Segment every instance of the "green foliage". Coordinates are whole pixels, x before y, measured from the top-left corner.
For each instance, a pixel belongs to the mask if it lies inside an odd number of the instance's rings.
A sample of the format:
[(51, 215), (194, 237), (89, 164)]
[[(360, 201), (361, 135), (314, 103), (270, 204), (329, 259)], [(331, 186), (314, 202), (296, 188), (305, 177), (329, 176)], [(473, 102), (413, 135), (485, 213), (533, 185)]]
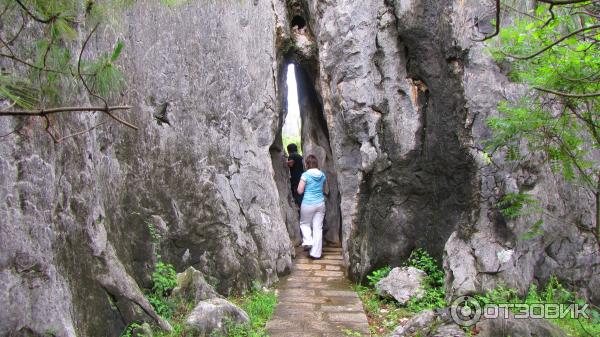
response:
[[(81, 54), (83, 67), (82, 72), (87, 83), (95, 93), (104, 96), (117, 92), (123, 88), (125, 78), (116, 63), (122, 51), (124, 44), (119, 41), (111, 53), (104, 53), (96, 58), (89, 58), (85, 52), (77, 49), (81, 47), (80, 40), (86, 38), (94, 25), (105, 21), (109, 14), (123, 7), (125, 0), (94, 1), (88, 0), (82, 9), (80, 1), (70, 0), (22, 0), (26, 10), (11, 0), (0, 0), (1, 9), (6, 9), (2, 18), (3, 22), (14, 22), (14, 25), (3, 27), (3, 39), (12, 42), (10, 49), (6, 46), (2, 52), (2, 61), (13, 66), (4, 67), (0, 75), (0, 99), (4, 99), (17, 108), (29, 110), (42, 106), (47, 107), (69, 103), (70, 97), (64, 93), (71, 93), (78, 89), (83, 90), (83, 84), (78, 75), (79, 54)], [(35, 39), (31, 42), (23, 40), (25, 36)], [(26, 23), (21, 29), (20, 24), (24, 19)]]
[[(277, 297), (274, 291), (263, 289), (255, 283), (252, 291), (248, 294), (244, 296), (228, 299), (241, 307), (247, 313), (250, 318), (249, 324), (237, 325), (230, 322), (227, 325), (227, 337), (268, 337), (266, 329), (266, 324), (273, 314), (277, 301)], [(221, 336), (214, 334), (215, 337)]]
[(359, 337), (363, 336), (361, 332), (360, 331), (356, 331), (351, 329), (344, 328), (343, 330), (342, 328), (342, 334), (343, 332), (344, 336), (348, 336), (350, 337), (352, 336)]
[(542, 90), (515, 102), (507, 101), (500, 103), (499, 110), (502, 116), (488, 119), (488, 124), (495, 134), (488, 146), (492, 151), (500, 147), (506, 148), (505, 158), (512, 161), (521, 161), (525, 159), (519, 150), (525, 144), (531, 153), (543, 152), (555, 171), (570, 180), (577, 179), (593, 190), (597, 189), (598, 162), (590, 157), (590, 152), (600, 146), (598, 134), (599, 111), (598, 107), (599, 97), (580, 97), (576, 96), (600, 92), (600, 48), (594, 37), (598, 38), (598, 29), (594, 28), (580, 34), (573, 35), (536, 56), (528, 58), (561, 38), (584, 28), (597, 25), (597, 19), (581, 10), (572, 6), (553, 7), (554, 16), (546, 4), (539, 4), (536, 9), (507, 27), (502, 28), (500, 36), (500, 47), (492, 48), (492, 55), (500, 62), (511, 62), (511, 79), (534, 87), (566, 94), (549, 97)]
[(445, 299), (444, 278), (445, 274), (438, 265), (435, 259), (423, 249), (419, 248), (412, 252), (408, 260), (408, 265), (424, 271), (427, 275), (425, 278), (422, 287), (426, 294), (421, 299), (411, 298), (407, 305), (408, 309), (413, 312), (418, 312), (431, 309), (439, 308), (447, 306)]
[(177, 285), (176, 272), (173, 266), (170, 264), (165, 263), (159, 260), (156, 265), (155, 270), (152, 275), (153, 286), (151, 291), (147, 292), (146, 296), (148, 300), (153, 307), (157, 314), (165, 318), (171, 317), (175, 309), (176, 304), (169, 296), (173, 288)]
[(189, 2), (191, 0), (160, 0), (161, 3), (169, 7), (176, 7), (180, 6)]
[(157, 244), (158, 243), (159, 243), (162, 238), (162, 236), (156, 226), (152, 222), (148, 221), (145, 222), (145, 223), (147, 227), (153, 243)]
[(147, 293), (146, 297), (158, 315), (164, 318), (170, 318), (173, 312), (172, 303), (165, 297), (158, 295), (154, 293)]
[(152, 289), (153, 293), (159, 296), (168, 296), (173, 288), (177, 286), (176, 272), (174, 268), (171, 264), (164, 263), (160, 261), (156, 264), (156, 268), (152, 276), (153, 285)]
[[(598, 42), (599, 32), (597, 3), (591, 1), (575, 4), (563, 4), (552, 6), (538, 2), (535, 8), (505, 27), (501, 29), (499, 45), (489, 49), (498, 62), (510, 64), (509, 79), (528, 85), (536, 90), (521, 99), (501, 102), (499, 108), (500, 116), (489, 118), (486, 122), (493, 132), (493, 137), (486, 143), (486, 151), (493, 153), (500, 149), (506, 161), (525, 164), (534, 156), (541, 154), (554, 173), (562, 175), (566, 180), (581, 185), (594, 195), (600, 190), (600, 164), (594, 154), (600, 147), (600, 111), (598, 107), (600, 100), (600, 46)], [(510, 219), (522, 215), (519, 205), (528, 200), (517, 200), (524, 195), (512, 195), (506, 202), (517, 207), (505, 207), (502, 212)], [(541, 221), (536, 221), (524, 238), (530, 238), (541, 234)], [(596, 237), (600, 245), (600, 214), (596, 213)]]
[(367, 276), (369, 287), (358, 285), (354, 286), (354, 289), (358, 294), (362, 301), (369, 319), (371, 335), (376, 336), (386, 336), (413, 313), (436, 308), (446, 307), (444, 284), (444, 273), (440, 268), (434, 258), (423, 249), (416, 249), (411, 254), (405, 265), (414, 267), (424, 271), (427, 275), (422, 284), (423, 289), (425, 293), (424, 297), (418, 300), (414, 299), (409, 300), (406, 307), (402, 307), (395, 301), (382, 298), (373, 287), (383, 278), (389, 275), (392, 268), (388, 266), (383, 268), (377, 269)]
[(431, 285), (436, 286), (443, 285), (444, 281), (444, 273), (438, 266), (436, 261), (428, 252), (421, 248), (418, 248), (413, 251), (409, 257), (407, 265), (421, 270), (425, 272), (428, 276), (431, 281)]
[(134, 330), (140, 328), (141, 326), (139, 323), (135, 322), (130, 324), (126, 327), (126, 329), (121, 333), (120, 337), (133, 337), (133, 334)]
[[(496, 206), (499, 208), (502, 215), (508, 219), (515, 219), (520, 217), (538, 214), (542, 213), (542, 209), (538, 206), (539, 202), (530, 195), (524, 192), (518, 193), (509, 193), (502, 197)], [(537, 219), (530, 227), (527, 233), (521, 236), (521, 239), (527, 240), (543, 235), (544, 232), (541, 228), (543, 224), (543, 220)]]
[[(504, 285), (500, 285), (484, 295), (474, 296), (482, 305), (489, 304), (525, 303), (526, 304), (545, 304), (549, 303), (556, 304), (575, 304), (582, 305), (586, 302), (576, 297), (574, 293), (565, 288), (555, 277), (551, 277), (547, 284), (540, 291), (535, 284), (532, 284), (526, 296), (522, 298), (515, 289), (508, 288)], [(600, 335), (600, 312), (594, 309), (589, 308), (585, 311), (590, 318), (580, 317), (577, 319), (566, 318), (550, 319), (550, 321), (557, 325), (566, 332), (569, 336), (586, 337)]]
[[(397, 302), (382, 298), (377, 293), (373, 288), (360, 285), (356, 285), (352, 288), (358, 295), (363, 303), (368, 318), (371, 336), (388, 336), (394, 329), (412, 315), (407, 309), (400, 306)], [(343, 331), (347, 335), (352, 336), (353, 331)]]
[(431, 287), (425, 286), (425, 294), (421, 299), (412, 298), (408, 301), (407, 306), (408, 310), (416, 313), (427, 310), (446, 307), (447, 303), (445, 300), (445, 291), (443, 287)]
[(368, 282), (371, 287), (373, 287), (382, 279), (388, 276), (392, 269), (389, 265), (385, 267), (381, 268), (374, 271), (369, 275), (367, 277)]
[(38, 96), (28, 79), (19, 78), (12, 75), (6, 74), (0, 72), (0, 99), (7, 99), (17, 106), (26, 109), (31, 109), (38, 103)]

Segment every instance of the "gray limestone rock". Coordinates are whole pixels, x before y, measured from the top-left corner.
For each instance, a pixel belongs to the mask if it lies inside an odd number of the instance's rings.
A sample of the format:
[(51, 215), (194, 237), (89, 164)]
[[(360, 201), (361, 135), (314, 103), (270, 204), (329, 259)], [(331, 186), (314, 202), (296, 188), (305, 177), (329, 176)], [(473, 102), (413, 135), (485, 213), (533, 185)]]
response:
[(398, 268), (399, 267), (392, 269), (388, 276), (380, 280), (375, 287), (377, 291), (381, 296), (394, 298), (400, 305), (404, 305), (412, 298), (420, 299), (425, 295), (425, 291), (421, 287), (423, 279), (426, 277), (426, 273), (414, 267), (408, 267)]
[[(32, 118), (20, 136), (11, 135), (0, 142), (0, 336), (26, 331), (40, 335), (50, 332), (57, 336), (118, 336), (132, 319), (157, 321), (166, 328), (140, 290), (151, 287), (151, 277), (157, 254), (181, 272), (192, 265), (224, 294), (249, 288), (254, 280), (271, 285), (291, 267), (292, 246), (286, 227), (286, 214), (275, 179), (270, 150), (276, 139), (280, 115), (278, 74), (283, 65), (278, 64), (275, 46), (276, 16), (282, 12), (282, 4), (267, 2), (186, 2), (171, 8), (153, 1), (136, 3), (115, 14), (109, 26), (101, 25), (86, 51), (86, 58), (113, 48), (115, 41), (120, 40), (125, 44), (119, 63), (126, 77), (126, 89), (113, 100), (134, 106), (121, 116), (140, 128), (137, 132), (112, 122), (78, 137), (54, 144), (44, 132), (43, 121)], [(103, 121), (106, 115), (81, 113), (57, 116), (57, 130), (65, 134), (87, 129)], [(0, 121), (0, 134), (10, 133), (23, 120), (3, 117)], [(66, 93), (64, 104), (82, 105), (95, 104), (77, 93)], [(157, 122), (156, 114), (165, 105), (169, 124)], [(156, 242), (148, 225), (153, 224), (162, 238)], [(78, 41), (82, 41), (87, 33), (82, 30)]]
[(154, 335), (153, 334), (151, 326), (147, 323), (143, 323), (142, 325), (132, 330), (132, 337), (151, 337)]
[(243, 324), (249, 322), (249, 317), (243, 310), (224, 299), (216, 298), (204, 301), (201, 301), (188, 316), (185, 323), (187, 329), (192, 332), (194, 336), (207, 336), (214, 332), (226, 333), (226, 322), (230, 322), (234, 324)]
[(394, 331), (389, 337), (406, 337), (413, 336), (417, 334), (427, 335), (431, 331), (431, 326), (436, 318), (435, 312), (428, 310), (420, 313), (414, 316), (409, 320), (402, 325), (397, 327)]
[[(499, 153), (493, 157), (493, 166), (482, 150), (491, 133), (485, 120), (498, 115), (497, 106), (502, 99), (515, 100), (527, 92), (527, 88), (511, 83), (485, 50), (486, 44), (474, 41), (486, 28), (471, 24), (479, 18), (487, 17), (490, 10), (488, 3), (472, 0), (450, 2), (427, 0), (370, 1), (349, 2), (307, 1), (308, 22), (318, 46), (318, 71), (308, 67), (309, 77), (313, 78), (326, 122), (340, 189), (344, 256), (350, 276), (362, 281), (376, 266), (401, 265), (415, 247), (424, 248), (445, 264), (449, 297), (489, 290), (501, 283), (517, 289), (523, 294), (534, 281), (544, 283), (554, 274), (566, 283), (576, 285), (584, 296), (597, 303), (600, 299), (600, 257), (593, 237), (587, 230), (593, 226), (594, 203), (588, 192), (555, 176), (536, 156), (519, 167), (503, 162)], [(537, 218), (505, 219), (496, 204), (505, 193), (525, 190), (541, 202), (544, 235), (524, 240)]]
[(177, 286), (173, 289), (172, 294), (175, 296), (179, 296), (189, 300), (193, 299), (195, 304), (204, 300), (221, 297), (214, 289), (212, 286), (207, 283), (203, 274), (192, 267), (190, 267), (182, 273), (177, 274)]
[(389, 336), (390, 337), (460, 337), (465, 337), (466, 335), (464, 331), (456, 324), (437, 312), (427, 310), (416, 315), (402, 325), (397, 327)]
[(543, 336), (546, 337), (564, 337), (568, 336), (559, 327), (544, 319), (516, 319), (510, 312), (507, 318), (504, 310), (500, 310), (500, 314), (498, 318), (492, 319), (483, 319), (475, 325), (479, 332), (476, 336), (487, 337), (503, 337), (508, 336), (531, 337)]

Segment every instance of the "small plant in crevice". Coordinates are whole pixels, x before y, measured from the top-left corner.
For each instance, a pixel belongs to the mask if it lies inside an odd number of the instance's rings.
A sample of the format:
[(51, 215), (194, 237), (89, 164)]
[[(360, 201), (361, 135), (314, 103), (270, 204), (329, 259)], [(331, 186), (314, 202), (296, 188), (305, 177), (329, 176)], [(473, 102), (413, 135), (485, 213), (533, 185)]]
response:
[(407, 265), (424, 271), (427, 275), (423, 281), (422, 287), (426, 294), (421, 299), (411, 298), (406, 307), (412, 312), (418, 312), (438, 308), (446, 307), (444, 283), (444, 272), (438, 265), (436, 261), (428, 252), (420, 248), (412, 252), (408, 260)]
[[(525, 192), (520, 192), (518, 193), (508, 193), (501, 198), (496, 205), (500, 211), (500, 212), (506, 219), (513, 220), (527, 216), (540, 216), (543, 212), (542, 208), (539, 205), (539, 201), (537, 200), (531, 195)], [(537, 219), (534, 223), (530, 225), (529, 231), (522, 235), (520, 238), (526, 240), (541, 236), (545, 233), (541, 228), (544, 223), (542, 219)]]
[(162, 236), (155, 224), (149, 221), (145, 221), (145, 223), (147, 226), (149, 233), (150, 234), (152, 243), (157, 244), (161, 241), (162, 237)]
[(158, 295), (165, 297), (169, 295), (173, 288), (177, 287), (177, 275), (174, 267), (170, 264), (159, 261), (156, 265), (155, 270), (152, 276), (153, 283), (152, 292)]

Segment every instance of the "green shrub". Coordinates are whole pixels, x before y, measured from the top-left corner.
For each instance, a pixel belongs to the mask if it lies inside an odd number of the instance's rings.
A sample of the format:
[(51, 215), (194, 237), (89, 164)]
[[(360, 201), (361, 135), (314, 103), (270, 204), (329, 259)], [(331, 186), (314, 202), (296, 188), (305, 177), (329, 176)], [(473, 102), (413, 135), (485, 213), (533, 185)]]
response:
[[(254, 282), (252, 291), (247, 295), (235, 298), (230, 298), (229, 300), (241, 307), (247, 313), (250, 318), (250, 322), (246, 324), (235, 324), (231, 322), (226, 322), (228, 337), (268, 337), (266, 330), (266, 324), (273, 314), (277, 301), (277, 297), (274, 291), (262, 289)], [(222, 336), (216, 333), (210, 336), (218, 337)]]
[[(406, 308), (401, 307), (397, 302), (381, 298), (373, 288), (360, 285), (356, 285), (352, 288), (358, 295), (363, 303), (368, 318), (371, 336), (387, 336), (405, 319), (411, 315)], [(353, 335), (346, 331), (344, 331), (348, 335)]]
[[(534, 283), (530, 288), (526, 296), (522, 299), (516, 290), (509, 288), (504, 285), (500, 285), (484, 295), (474, 296), (482, 305), (489, 304), (521, 303), (530, 304), (543, 304), (547, 303), (560, 304), (575, 304), (582, 305), (586, 302), (578, 298), (575, 294), (567, 289), (553, 276), (540, 291)], [(588, 308), (585, 312), (590, 318), (580, 317), (578, 319), (570, 318), (548, 319), (552, 322), (557, 325), (562, 329), (570, 336), (583, 337), (596, 336), (600, 336), (600, 313), (596, 310)]]
[(389, 265), (385, 267), (381, 268), (373, 271), (370, 275), (366, 276), (368, 281), (370, 286), (373, 287), (382, 279), (388, 276), (392, 269)]
[(146, 296), (150, 303), (153, 307), (157, 314), (165, 318), (170, 318), (175, 310), (175, 305), (174, 301), (168, 298), (173, 288), (177, 285), (176, 272), (173, 266), (170, 264), (159, 261), (156, 265), (155, 270), (152, 275), (153, 286), (151, 291), (146, 293)]
[(172, 265), (159, 261), (156, 265), (156, 269), (152, 275), (152, 279), (153, 283), (152, 292), (157, 295), (164, 297), (169, 295), (172, 289), (176, 287), (177, 285), (176, 271)]
[(413, 298), (410, 299), (407, 305), (408, 309), (412, 312), (418, 312), (447, 306), (447, 302), (445, 300), (444, 277), (444, 272), (438, 265), (435, 259), (424, 250), (419, 248), (412, 252), (408, 260), (407, 265), (424, 271), (427, 275), (423, 281), (422, 287), (425, 292), (425, 296), (419, 299)]

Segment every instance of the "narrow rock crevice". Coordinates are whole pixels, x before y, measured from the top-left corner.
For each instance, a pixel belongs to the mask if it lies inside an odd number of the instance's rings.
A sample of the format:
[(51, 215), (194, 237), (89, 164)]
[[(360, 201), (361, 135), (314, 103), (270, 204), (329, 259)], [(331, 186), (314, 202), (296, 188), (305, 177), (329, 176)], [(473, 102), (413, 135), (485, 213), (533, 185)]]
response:
[(310, 26), (310, 22), (307, 9), (298, 1), (290, 1), (287, 8), (290, 31), (279, 31), (279, 48), (278, 52), (279, 74), (278, 78), (279, 88), (279, 102), (280, 114), (278, 132), (274, 142), (270, 149), (275, 175), (278, 186), (282, 211), (286, 215), (288, 231), (291, 239), (295, 244), (300, 244), (300, 235), (297, 209), (291, 198), (289, 179), (289, 171), (282, 161), (284, 151), (281, 139), (281, 131), (287, 112), (287, 86), (286, 82), (288, 65), (294, 63), (298, 90), (298, 100), (302, 124), (301, 137), (304, 156), (311, 154), (315, 155), (319, 160), (319, 165), (328, 178), (329, 194), (326, 200), (326, 215), (324, 223), (324, 240), (335, 245), (341, 245), (341, 225), (340, 194), (338, 184), (337, 173), (330, 143), (328, 126), (324, 115), (321, 96), (315, 84), (319, 78), (318, 65), (318, 48)]

